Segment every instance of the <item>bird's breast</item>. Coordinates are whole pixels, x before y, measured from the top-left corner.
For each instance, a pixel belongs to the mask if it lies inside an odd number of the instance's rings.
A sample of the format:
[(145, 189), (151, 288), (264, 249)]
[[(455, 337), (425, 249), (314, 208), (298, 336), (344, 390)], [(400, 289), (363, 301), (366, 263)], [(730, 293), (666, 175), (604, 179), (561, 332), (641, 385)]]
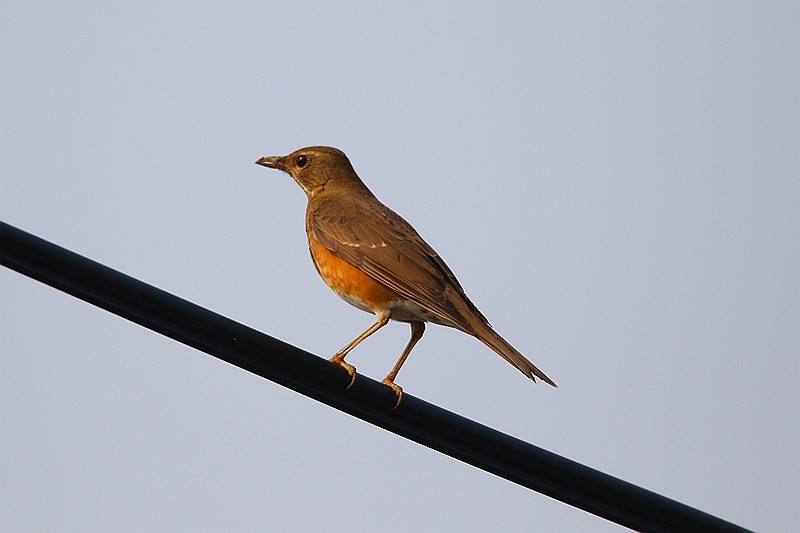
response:
[(402, 299), (398, 295), (373, 279), (358, 268), (345, 261), (329, 250), (309, 234), (309, 247), (312, 259), (318, 272), (327, 285), (338, 295), (352, 305), (365, 311), (374, 313), (378, 310), (391, 308), (392, 304)]

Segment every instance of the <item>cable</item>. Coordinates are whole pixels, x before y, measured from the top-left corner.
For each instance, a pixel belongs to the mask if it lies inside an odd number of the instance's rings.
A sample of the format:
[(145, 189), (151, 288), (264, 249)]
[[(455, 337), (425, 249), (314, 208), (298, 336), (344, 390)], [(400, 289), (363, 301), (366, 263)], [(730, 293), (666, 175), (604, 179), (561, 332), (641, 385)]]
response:
[(390, 389), (361, 374), (349, 390), (349, 377), (343, 369), (311, 354), (9, 225), (0, 221), (0, 264), (197, 349), (380, 427), (545, 495), (633, 529), (648, 531), (747, 531), (741, 527), (494, 430), (407, 394), (397, 409), (393, 410), (396, 397)]

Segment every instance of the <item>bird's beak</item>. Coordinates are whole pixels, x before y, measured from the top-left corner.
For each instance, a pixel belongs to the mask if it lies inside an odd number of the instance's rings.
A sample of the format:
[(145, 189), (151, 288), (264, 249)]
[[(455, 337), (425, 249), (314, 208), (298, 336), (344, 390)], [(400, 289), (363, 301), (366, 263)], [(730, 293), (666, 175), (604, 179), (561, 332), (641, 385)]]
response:
[(279, 169), (283, 168), (280, 162), (281, 158), (277, 156), (269, 156), (267, 157), (263, 157), (259, 159), (255, 162), (256, 164), (270, 168)]

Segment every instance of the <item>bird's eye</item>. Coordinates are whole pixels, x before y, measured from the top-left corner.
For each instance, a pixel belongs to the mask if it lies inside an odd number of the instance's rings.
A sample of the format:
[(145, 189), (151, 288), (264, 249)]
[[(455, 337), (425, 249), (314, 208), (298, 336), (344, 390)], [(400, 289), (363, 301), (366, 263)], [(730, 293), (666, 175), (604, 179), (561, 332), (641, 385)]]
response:
[(307, 163), (307, 157), (304, 155), (298, 155), (296, 159), (296, 165), (299, 167), (304, 167)]

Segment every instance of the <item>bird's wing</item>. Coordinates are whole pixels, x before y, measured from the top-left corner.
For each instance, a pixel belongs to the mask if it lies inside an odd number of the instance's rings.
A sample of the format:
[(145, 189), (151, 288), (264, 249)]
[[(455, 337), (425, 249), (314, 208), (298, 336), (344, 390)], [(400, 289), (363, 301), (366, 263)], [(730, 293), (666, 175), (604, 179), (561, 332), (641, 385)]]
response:
[[(342, 259), (355, 266), (377, 281), (395, 292), (462, 330), (474, 334), (474, 329), (458, 309), (466, 307), (488, 324), (486, 320), (469, 300), (450, 269), (438, 255), (404, 219), (384, 206), (370, 202), (358, 203), (327, 202), (323, 200), (309, 209), (307, 222), (315, 237), (328, 249)], [(460, 306), (453, 303), (455, 298), (461, 299)]]

